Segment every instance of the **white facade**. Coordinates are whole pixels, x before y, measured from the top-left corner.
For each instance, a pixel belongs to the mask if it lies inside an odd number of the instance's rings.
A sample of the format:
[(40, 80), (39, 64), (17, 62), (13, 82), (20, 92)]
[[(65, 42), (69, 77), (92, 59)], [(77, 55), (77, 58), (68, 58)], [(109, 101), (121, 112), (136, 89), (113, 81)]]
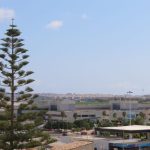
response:
[[(75, 113), (77, 113), (77, 117), (76, 120), (90, 119), (93, 120), (101, 120), (106, 119), (111, 120), (119, 118), (123, 118), (123, 112), (126, 112), (126, 116), (125, 119), (129, 119), (130, 115), (130, 112), (129, 111), (119, 110), (114, 110), (116, 111), (112, 110), (73, 110), (74, 111), (64, 111), (64, 112), (66, 115), (67, 116), (63, 118), (64, 121), (73, 122), (75, 121), (74, 114)], [(150, 123), (150, 110), (135, 110), (131, 112), (135, 116), (136, 116), (141, 112), (145, 114), (146, 116), (145, 122), (148, 123)], [(61, 113), (61, 111), (49, 111), (46, 113), (51, 115), (51, 119), (58, 120), (62, 120)], [(114, 113), (116, 114), (116, 118), (114, 118)], [(104, 116), (104, 111), (105, 111), (106, 114)]]
[(35, 100), (33, 105), (38, 106), (36, 107), (43, 109), (41, 108), (46, 109), (53, 111), (63, 111), (70, 110), (70, 111), (75, 109), (75, 102), (71, 100), (65, 99), (66, 100), (54, 99), (56, 100), (50, 99), (37, 99)]

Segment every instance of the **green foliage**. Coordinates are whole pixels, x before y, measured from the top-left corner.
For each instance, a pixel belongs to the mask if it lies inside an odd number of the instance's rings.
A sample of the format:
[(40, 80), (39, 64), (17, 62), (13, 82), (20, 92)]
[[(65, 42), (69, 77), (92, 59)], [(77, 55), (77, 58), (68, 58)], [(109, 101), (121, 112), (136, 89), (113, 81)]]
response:
[(140, 112), (139, 115), (142, 119), (145, 119), (146, 115), (142, 112)]
[(89, 120), (78, 120), (74, 121), (74, 123), (59, 121), (54, 121), (50, 120), (46, 123), (45, 128), (50, 129), (72, 129), (74, 128), (76, 130), (86, 129), (88, 130), (93, 128), (94, 126), (94, 122)]
[[(1, 82), (0, 85), (5, 88), (0, 88), (0, 108), (3, 112), (0, 116), (0, 149), (8, 150), (19, 149), (24, 149), (38, 146), (42, 146), (52, 141), (50, 137), (45, 133), (43, 133), (41, 129), (38, 128), (39, 125), (43, 124), (43, 116), (42, 118), (43, 112), (39, 113), (33, 110), (32, 111), (32, 107), (33, 99), (38, 96), (33, 94), (33, 89), (28, 86), (27, 85), (35, 81), (27, 77), (34, 73), (31, 71), (27, 71), (23, 68), (29, 63), (26, 59), (30, 56), (25, 53), (29, 50), (23, 48), (24, 44), (23, 41), (20, 37), (21, 32), (17, 29), (15, 25), (12, 24), (6, 32), (6, 37), (2, 39), (0, 50), (0, 78)], [(15, 103), (18, 107), (18, 114), (15, 113)]]
[(66, 118), (66, 115), (64, 111), (61, 111), (62, 122), (64, 118), (65, 116)]
[(55, 122), (50, 120), (46, 123), (45, 128), (48, 129), (70, 129), (74, 128), (74, 124), (73, 123), (58, 121), (56, 122), (55, 120)]
[(125, 119), (126, 115), (126, 112), (122, 112), (122, 115)]
[(132, 119), (132, 124), (140, 125), (144, 125), (145, 119), (142, 114), (142, 116), (138, 115), (140, 116), (137, 116), (133, 121)]
[(113, 118), (116, 118), (117, 117), (117, 113), (113, 113)]
[(103, 120), (99, 122), (98, 126), (101, 127), (106, 127), (113, 126), (113, 125), (112, 121), (111, 121), (107, 119), (103, 119)]
[(76, 120), (78, 116), (77, 112), (76, 114), (75, 112), (73, 115), (74, 120)]
[(74, 122), (74, 127), (76, 128), (80, 128), (87, 129), (88, 130), (93, 128), (94, 124), (94, 122), (89, 120), (77, 120), (75, 121)]
[(107, 114), (105, 110), (102, 112), (103, 117), (104, 116), (108, 115)]

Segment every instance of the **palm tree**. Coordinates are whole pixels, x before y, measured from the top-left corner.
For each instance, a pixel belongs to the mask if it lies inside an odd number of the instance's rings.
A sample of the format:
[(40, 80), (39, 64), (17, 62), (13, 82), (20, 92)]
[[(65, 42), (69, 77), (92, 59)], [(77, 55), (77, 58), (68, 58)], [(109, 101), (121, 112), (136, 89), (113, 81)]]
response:
[(124, 118), (126, 117), (126, 112), (122, 112), (123, 119)]
[(64, 117), (66, 117), (66, 115), (64, 111), (61, 111), (61, 115), (63, 124), (63, 129), (64, 127)]
[(113, 113), (113, 118), (117, 119), (115, 118), (117, 118), (117, 113)]
[(145, 119), (146, 115), (142, 112), (140, 112), (139, 115), (142, 119)]
[(111, 120), (113, 124), (113, 125), (117, 125), (118, 122), (117, 117), (117, 113), (115, 111), (112, 115), (113, 119)]
[(126, 123), (126, 118), (125, 120), (127, 113), (125, 112), (126, 111), (122, 112), (123, 121), (123, 125), (127, 124)]
[(51, 130), (52, 128), (52, 115), (50, 114), (48, 114), (48, 122), (50, 122)]
[(78, 114), (76, 113), (73, 114), (74, 121), (76, 121), (77, 117), (78, 117)]
[(105, 109), (102, 113), (103, 116), (106, 116), (106, 112)]

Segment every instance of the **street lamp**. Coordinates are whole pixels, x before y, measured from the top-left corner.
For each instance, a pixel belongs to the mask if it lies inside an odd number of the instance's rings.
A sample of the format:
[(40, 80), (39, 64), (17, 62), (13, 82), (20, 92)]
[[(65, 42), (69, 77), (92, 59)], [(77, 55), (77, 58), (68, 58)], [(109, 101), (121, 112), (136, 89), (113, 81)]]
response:
[[(130, 118), (130, 127), (132, 123), (131, 120), (132, 122), (131, 117), (131, 97), (129, 100), (129, 106)], [(129, 91), (126, 93), (130, 96), (133, 92), (131, 91)]]

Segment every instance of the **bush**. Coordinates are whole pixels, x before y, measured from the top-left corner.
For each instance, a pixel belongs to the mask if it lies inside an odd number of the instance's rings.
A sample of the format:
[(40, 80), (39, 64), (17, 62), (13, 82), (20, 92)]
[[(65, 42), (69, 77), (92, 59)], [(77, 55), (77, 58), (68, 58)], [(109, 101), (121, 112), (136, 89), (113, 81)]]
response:
[(93, 128), (94, 124), (95, 123), (89, 120), (78, 120), (74, 121), (74, 123), (67, 122), (57, 121), (53, 121), (51, 120), (50, 122), (50, 120), (46, 123), (45, 128), (48, 129), (70, 129), (74, 128), (76, 132), (77, 129), (79, 131), (81, 129), (86, 129), (88, 130)]
[(55, 122), (57, 121), (53, 122), (55, 121), (48, 121), (45, 126), (46, 129), (72, 129), (74, 127), (73, 123), (65, 122), (59, 121)]
[(77, 128), (87, 129), (88, 130), (93, 128), (94, 124), (95, 123), (89, 120), (76, 120), (74, 123), (74, 127)]

